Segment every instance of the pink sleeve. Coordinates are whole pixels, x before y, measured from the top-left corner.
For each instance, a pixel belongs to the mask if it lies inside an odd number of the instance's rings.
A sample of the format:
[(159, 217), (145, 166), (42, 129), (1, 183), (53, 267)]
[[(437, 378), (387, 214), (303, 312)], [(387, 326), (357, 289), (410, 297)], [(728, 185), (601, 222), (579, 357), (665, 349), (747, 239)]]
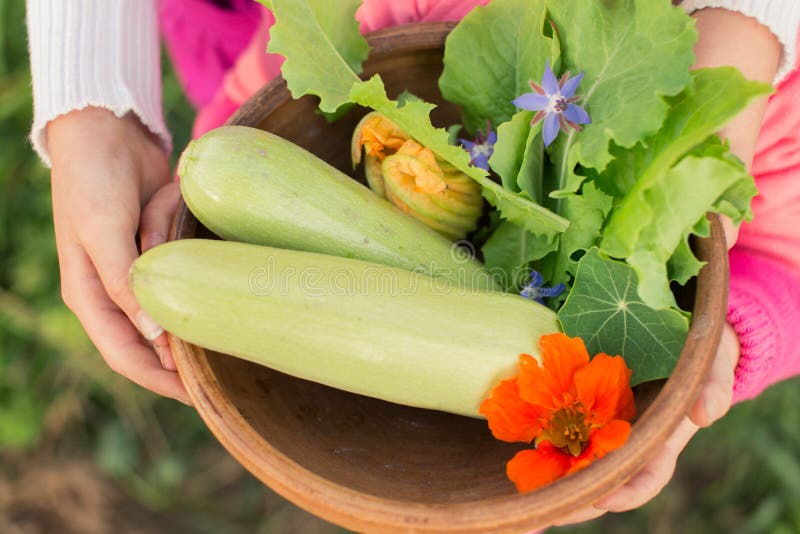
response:
[(398, 1), (376, 0), (364, 0), (356, 14), (356, 18), (361, 24), (361, 32), (366, 33), (380, 29), (415, 22), (454, 21), (460, 20), (476, 6), (488, 4), (489, 0), (402, 0)]
[(728, 310), (728, 321), (738, 334), (741, 346), (741, 354), (735, 375), (734, 396), (735, 402), (755, 397), (769, 386), (781, 380), (800, 374), (800, 281), (800, 275), (783, 267), (780, 263), (757, 254), (740, 250), (735, 247), (730, 254), (731, 271)]

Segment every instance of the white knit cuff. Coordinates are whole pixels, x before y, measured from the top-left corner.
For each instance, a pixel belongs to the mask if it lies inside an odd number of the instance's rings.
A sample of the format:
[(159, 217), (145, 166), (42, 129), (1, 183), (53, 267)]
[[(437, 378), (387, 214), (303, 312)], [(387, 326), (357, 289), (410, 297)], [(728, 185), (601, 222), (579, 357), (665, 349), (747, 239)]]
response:
[(31, 135), (32, 145), (48, 167), (50, 163), (46, 124), (62, 114), (89, 106), (105, 107), (120, 117), (129, 112), (135, 112), (143, 124), (160, 138), (165, 151), (171, 151), (171, 138), (164, 121), (162, 111), (159, 35), (155, 0), (27, 0), (27, 16), (34, 104), (34, 120)]
[(796, 0), (684, 0), (680, 6), (688, 13), (704, 8), (722, 8), (738, 12), (755, 19), (768, 28), (776, 37), (783, 47), (783, 51), (778, 70), (774, 79), (776, 85), (794, 68), (796, 59), (796, 42), (798, 30), (800, 23), (800, 1)]

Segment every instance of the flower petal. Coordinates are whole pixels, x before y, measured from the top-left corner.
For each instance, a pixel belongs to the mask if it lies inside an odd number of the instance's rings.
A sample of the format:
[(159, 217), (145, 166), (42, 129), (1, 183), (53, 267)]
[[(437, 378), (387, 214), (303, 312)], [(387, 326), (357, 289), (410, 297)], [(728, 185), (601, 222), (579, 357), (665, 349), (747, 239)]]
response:
[(397, 125), (382, 115), (376, 112), (372, 112), (364, 117), (360, 132), (359, 131), (356, 147), (363, 146), (367, 154), (378, 157), (381, 161), (387, 155), (391, 155), (401, 147), (408, 137)]
[(569, 98), (573, 96), (585, 73), (581, 73), (576, 76), (567, 80), (561, 88), (560, 90), (561, 94), (564, 98)]
[(473, 149), (476, 143), (465, 139), (461, 139), (459, 138), (458, 140), (459, 142), (465, 150), (470, 151)]
[(549, 105), (550, 100), (547, 96), (534, 93), (526, 93), (511, 101), (517, 107), (531, 111), (537, 111), (546, 109)]
[(545, 147), (547, 147), (551, 144), (558, 134), (560, 128), (557, 113), (548, 113), (544, 119), (542, 135)]
[(591, 120), (587, 112), (581, 107), (575, 104), (568, 104), (567, 109), (563, 113), (564, 117), (570, 121), (577, 124), (590, 124)]
[(489, 130), (487, 139), (487, 143), (490, 145), (494, 145), (497, 141), (497, 136), (496, 132)]
[(541, 432), (542, 426), (541, 422), (542, 410), (524, 401), (520, 398), (516, 379), (509, 379), (501, 382), (493, 389), (489, 398), (485, 399), (480, 407), (479, 412), (487, 418), (489, 427), (495, 438), (510, 442), (530, 442)]
[[(526, 402), (538, 407), (548, 414), (559, 409), (562, 405), (563, 392), (560, 383), (554, 381), (550, 375), (538, 361), (528, 354), (521, 354), (520, 359), (520, 371), (517, 381), (521, 398)], [(538, 294), (533, 298), (538, 298)]]
[(574, 378), (577, 395), (584, 407), (588, 423), (603, 425), (614, 419), (631, 420), (635, 413), (633, 394), (630, 384), (631, 371), (621, 356), (610, 356), (602, 353), (595, 356), (589, 364), (576, 372)]
[(603, 457), (614, 450), (618, 449), (626, 443), (630, 434), (631, 426), (627, 421), (615, 420), (604, 426), (595, 430), (591, 433), (588, 445), (580, 455), (572, 459), (571, 464), (568, 470), (568, 474), (571, 474), (590, 465), (594, 461)]
[(529, 355), (520, 355), (520, 374), (518, 380), (520, 395), (523, 400), (551, 411), (555, 411), (574, 400), (575, 392), (573, 381), (573, 376), (577, 370), (589, 364), (589, 355), (582, 340), (577, 337), (571, 338), (562, 333), (543, 335), (540, 339), (540, 346), (542, 353), (542, 367)]
[(604, 426), (594, 431), (590, 437), (588, 449), (590, 449), (596, 458), (602, 458), (607, 454), (623, 446), (628, 440), (631, 430), (631, 426), (629, 422), (621, 420), (615, 420)]
[(488, 161), (488, 155), (482, 152), (476, 155), (472, 156), (471, 160), (471, 164), (476, 167), (489, 171), (490, 169)]
[(536, 450), (529, 449), (518, 452), (507, 464), (506, 470), (508, 478), (515, 484), (519, 492), (525, 492), (533, 490), (549, 483), (567, 474), (570, 467), (570, 457), (562, 453), (548, 442), (542, 442)]
[(552, 70), (548, 60), (546, 60), (545, 70), (543, 74), (542, 85), (547, 95), (552, 95), (556, 94), (560, 92), (558, 81), (553, 71)]
[(565, 284), (561, 283), (557, 285), (552, 287), (540, 287), (540, 295), (543, 297), (552, 297), (560, 295), (565, 289)]

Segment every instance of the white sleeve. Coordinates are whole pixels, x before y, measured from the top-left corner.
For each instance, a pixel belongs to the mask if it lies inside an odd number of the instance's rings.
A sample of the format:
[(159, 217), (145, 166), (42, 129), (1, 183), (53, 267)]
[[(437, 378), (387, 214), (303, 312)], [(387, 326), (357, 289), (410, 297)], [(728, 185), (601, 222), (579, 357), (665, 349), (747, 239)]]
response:
[(121, 116), (131, 111), (137, 114), (142, 123), (160, 138), (165, 151), (171, 151), (171, 138), (164, 121), (162, 111), (159, 39), (156, 0), (27, 0), (27, 14), (34, 109), (34, 118), (31, 135), (33, 147), (48, 166), (49, 154), (46, 126), (48, 122), (65, 113), (90, 106), (104, 107)]
[(711, 7), (722, 8), (739, 12), (745, 15), (756, 19), (773, 33), (783, 47), (783, 51), (777, 74), (774, 80), (775, 84), (779, 83), (794, 67), (796, 59), (796, 42), (800, 20), (800, 0), (684, 0), (680, 6), (689, 13), (704, 8)]

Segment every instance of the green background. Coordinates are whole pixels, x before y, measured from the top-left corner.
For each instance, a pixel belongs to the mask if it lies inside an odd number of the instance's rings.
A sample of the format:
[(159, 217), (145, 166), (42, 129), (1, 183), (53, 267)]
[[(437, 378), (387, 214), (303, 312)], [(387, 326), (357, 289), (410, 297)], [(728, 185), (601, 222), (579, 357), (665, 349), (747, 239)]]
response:
[[(342, 531), (290, 505), (252, 478), (219, 446), (192, 409), (146, 392), (108, 369), (60, 298), (58, 269), (52, 226), (48, 171), (37, 159), (27, 138), (31, 122), (31, 94), (24, 20), (24, 0), (0, 0), (0, 171), (0, 532), (148, 533), (153, 532), (210, 533), (325, 533)], [(623, 514), (612, 514), (578, 527), (566, 527), (558, 531), (588, 533), (691, 532), (800, 533), (800, 381), (794, 379), (771, 388), (756, 400), (736, 406), (728, 416), (708, 430), (701, 431), (680, 458), (674, 478), (659, 497), (641, 509)], [(164, 109), (178, 149), (186, 144), (193, 115), (169, 66), (164, 62)]]

